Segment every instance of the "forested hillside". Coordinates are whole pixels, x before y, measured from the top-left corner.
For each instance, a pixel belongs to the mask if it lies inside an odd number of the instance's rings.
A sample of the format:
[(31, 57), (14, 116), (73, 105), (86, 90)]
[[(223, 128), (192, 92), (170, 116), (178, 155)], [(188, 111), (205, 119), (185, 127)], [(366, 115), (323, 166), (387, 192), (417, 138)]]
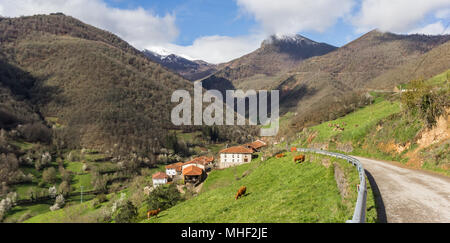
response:
[[(429, 78), (450, 68), (450, 62), (445, 62), (449, 55), (448, 43), (450, 36), (400, 35), (373, 31), (327, 55), (311, 58), (301, 63), (296, 69), (292, 70), (288, 77), (280, 79), (273, 84), (272, 88), (281, 90), (280, 107), (285, 112), (290, 111), (295, 113), (290, 124), (293, 129), (301, 129), (306, 126), (337, 118), (371, 102), (370, 98), (366, 93), (372, 90), (387, 90), (392, 91), (397, 84), (409, 82), (411, 77), (421, 75), (425, 78)], [(421, 67), (420, 62), (426, 57), (427, 68)], [(402, 75), (407, 67), (410, 75)], [(416, 66), (420, 70), (415, 73)], [(444, 61), (439, 62), (435, 59)]]

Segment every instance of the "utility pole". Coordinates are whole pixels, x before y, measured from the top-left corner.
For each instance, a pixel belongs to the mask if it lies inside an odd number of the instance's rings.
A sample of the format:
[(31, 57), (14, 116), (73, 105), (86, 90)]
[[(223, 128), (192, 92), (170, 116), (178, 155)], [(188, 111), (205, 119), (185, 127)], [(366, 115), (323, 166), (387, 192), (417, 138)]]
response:
[(85, 186), (80, 186), (81, 190), (81, 203), (83, 203), (83, 187)]

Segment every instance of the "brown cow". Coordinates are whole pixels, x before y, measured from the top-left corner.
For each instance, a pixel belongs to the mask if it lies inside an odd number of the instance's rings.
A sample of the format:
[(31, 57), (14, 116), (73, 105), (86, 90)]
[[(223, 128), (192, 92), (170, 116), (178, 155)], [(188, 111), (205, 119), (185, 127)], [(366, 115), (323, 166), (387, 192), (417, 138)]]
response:
[(306, 157), (304, 156), (306, 155), (301, 155), (294, 157), (294, 162), (297, 163), (297, 162), (302, 163), (304, 162)]
[(235, 200), (237, 200), (241, 197), (245, 195), (246, 191), (246, 187), (244, 186), (242, 186), (238, 191), (235, 197)]
[(285, 156), (282, 152), (281, 154), (277, 154), (276, 157), (277, 158), (279, 159), (284, 157)]
[(156, 210), (151, 210), (147, 212), (148, 219), (149, 219), (151, 218), (149, 217), (156, 216), (160, 213), (161, 209), (159, 208)]

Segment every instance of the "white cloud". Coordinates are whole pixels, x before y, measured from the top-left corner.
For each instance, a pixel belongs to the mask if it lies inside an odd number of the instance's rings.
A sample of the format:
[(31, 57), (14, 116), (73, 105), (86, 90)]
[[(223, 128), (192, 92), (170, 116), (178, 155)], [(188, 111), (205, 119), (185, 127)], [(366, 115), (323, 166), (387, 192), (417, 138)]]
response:
[(167, 44), (163, 46), (148, 46), (147, 49), (160, 53), (173, 53), (192, 60), (202, 60), (216, 64), (226, 62), (244, 55), (253, 51), (259, 47), (264, 37), (261, 35), (253, 35), (237, 37), (219, 36), (213, 36), (201, 37), (194, 41), (192, 45), (188, 46), (182, 46), (171, 44)]
[(446, 8), (448, 9), (442, 9), (437, 11), (435, 15), (436, 18), (445, 19), (449, 19), (450, 17), (450, 8)]
[(441, 21), (438, 21), (438, 22), (426, 25), (425, 27), (415, 29), (409, 32), (409, 34), (422, 34), (433, 35), (450, 34), (450, 29), (445, 29), (445, 27)]
[(353, 17), (352, 22), (357, 28), (357, 32), (365, 32), (375, 28), (377, 28), (383, 31), (388, 31), (400, 33), (404, 33), (408, 32), (412, 29), (429, 14), (442, 9), (450, 7), (450, 0), (422, 0), (418, 1), (404, 0), (362, 0), (361, 8), (359, 12)]
[(136, 47), (141, 48), (150, 44), (158, 44), (170, 42), (176, 39), (179, 33), (175, 23), (176, 16), (167, 13), (163, 18), (141, 8), (137, 8), (131, 10), (108, 7), (106, 3), (101, 0), (0, 0), (0, 15), (11, 17), (40, 14), (48, 14), (54, 12), (61, 12), (74, 17), (86, 23), (109, 31), (116, 34)]
[(354, 4), (354, 0), (290, 0), (277, 1), (271, 0), (236, 0), (241, 9), (255, 18), (262, 26), (264, 32), (268, 34), (288, 34), (297, 33), (301, 31), (317, 31), (322, 32), (335, 24), (338, 19), (350, 13)]

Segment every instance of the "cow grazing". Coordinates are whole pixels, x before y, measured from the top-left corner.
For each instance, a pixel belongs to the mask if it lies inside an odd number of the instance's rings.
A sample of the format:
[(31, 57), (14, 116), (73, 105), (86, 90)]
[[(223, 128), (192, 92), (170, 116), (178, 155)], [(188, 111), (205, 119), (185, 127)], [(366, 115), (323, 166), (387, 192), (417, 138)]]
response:
[(294, 158), (294, 162), (297, 163), (302, 163), (304, 162), (306, 157), (304, 156), (306, 155), (298, 155), (300, 156), (295, 156)]
[(242, 186), (238, 191), (235, 197), (235, 200), (237, 200), (241, 197), (245, 195), (246, 191), (246, 187), (244, 186)]
[(161, 209), (159, 208), (156, 210), (151, 210), (147, 212), (148, 219), (149, 219), (154, 216), (156, 216), (160, 213)]
[(284, 157), (285, 156), (282, 152), (281, 154), (277, 154), (276, 157), (277, 158), (279, 159)]

